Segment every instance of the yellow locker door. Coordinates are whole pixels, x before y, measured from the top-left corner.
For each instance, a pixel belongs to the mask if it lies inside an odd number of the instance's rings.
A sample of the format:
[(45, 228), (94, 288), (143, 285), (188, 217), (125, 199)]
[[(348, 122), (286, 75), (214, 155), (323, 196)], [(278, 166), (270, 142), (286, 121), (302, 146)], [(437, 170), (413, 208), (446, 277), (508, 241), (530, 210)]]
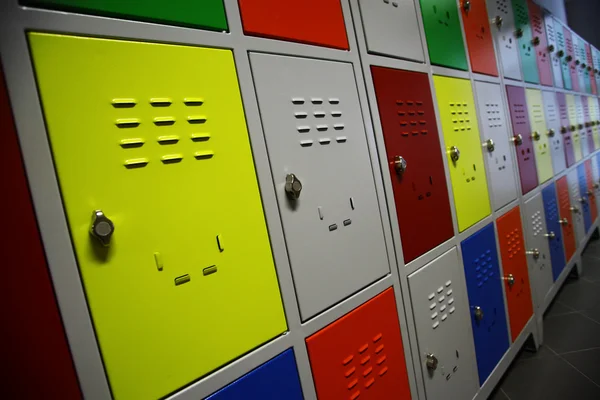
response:
[(112, 392), (117, 399), (141, 399), (160, 398), (214, 370), (287, 330), (254, 167), (232, 52), (227, 50), (33, 33), (29, 39), (56, 170), (78, 262)]
[(567, 104), (569, 120), (570, 124), (570, 129), (572, 133), (573, 146), (575, 158), (576, 162), (580, 161), (583, 157), (581, 144), (581, 139), (578, 127), (578, 120), (576, 107), (574, 95), (569, 94), (565, 94)]
[(457, 216), (459, 231), (463, 231), (490, 214), (491, 210), (487, 183), (486, 178), (473, 94), (470, 81), (462, 79), (438, 76), (433, 77), (445, 143)]
[(542, 96), (541, 91), (534, 89), (526, 89), (526, 96), (528, 111), (534, 143), (535, 158), (539, 182), (540, 184), (550, 179), (553, 175), (552, 162), (550, 152), (550, 146), (547, 131), (548, 131), (545, 120)]
[(598, 102), (595, 97), (589, 96), (587, 99), (589, 107), (590, 121), (592, 125), (593, 137), (595, 148), (596, 150), (600, 149), (600, 138), (599, 134), (600, 134), (599, 130), (600, 118), (600, 111), (598, 108)]

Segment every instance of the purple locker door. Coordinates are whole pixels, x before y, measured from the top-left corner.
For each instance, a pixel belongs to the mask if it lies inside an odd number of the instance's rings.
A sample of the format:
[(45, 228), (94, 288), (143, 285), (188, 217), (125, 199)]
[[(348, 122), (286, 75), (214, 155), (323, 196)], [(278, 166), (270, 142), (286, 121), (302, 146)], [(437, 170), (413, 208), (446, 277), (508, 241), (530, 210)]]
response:
[(522, 193), (525, 194), (537, 187), (538, 183), (537, 172), (534, 155), (532, 134), (529, 119), (524, 87), (506, 86), (506, 87), (513, 131), (513, 140), (516, 149), (518, 162)]
[(589, 109), (589, 104), (587, 96), (581, 96), (581, 101), (583, 109), (584, 115), (584, 124), (588, 146), (589, 154), (593, 153), (595, 150), (595, 145), (593, 135), (593, 130), (591, 122), (590, 114)]
[(564, 146), (567, 165), (568, 167), (572, 166), (575, 162), (575, 158), (571, 133), (569, 129), (570, 123), (568, 115), (568, 111), (566, 101), (565, 94), (561, 92), (556, 93), (559, 111), (561, 128), (559, 133), (563, 135), (563, 140)]

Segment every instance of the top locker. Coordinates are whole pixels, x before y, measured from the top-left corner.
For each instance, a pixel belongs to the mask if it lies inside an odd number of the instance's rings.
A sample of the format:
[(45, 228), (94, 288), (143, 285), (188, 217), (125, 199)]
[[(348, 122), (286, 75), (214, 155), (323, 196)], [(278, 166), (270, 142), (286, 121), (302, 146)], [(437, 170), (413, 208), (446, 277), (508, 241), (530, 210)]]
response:
[(228, 31), (228, 27), (223, 0), (204, 0), (200, 1), (178, 0), (161, 0), (153, 1), (139, 0), (117, 1), (95, 0), (21, 0), (22, 5), (46, 7), (59, 10), (80, 12), (89, 14), (177, 25), (221, 31)]

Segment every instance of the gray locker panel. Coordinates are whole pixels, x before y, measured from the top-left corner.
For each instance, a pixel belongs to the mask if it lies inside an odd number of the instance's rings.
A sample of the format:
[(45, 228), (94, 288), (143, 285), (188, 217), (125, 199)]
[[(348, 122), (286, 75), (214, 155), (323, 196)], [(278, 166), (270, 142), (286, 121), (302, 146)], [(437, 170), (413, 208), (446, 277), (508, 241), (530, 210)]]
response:
[[(594, 185), (600, 185), (600, 171), (598, 167), (597, 158), (600, 154), (595, 154), (597, 155), (592, 156), (591, 161), (592, 173), (593, 181)], [(599, 190), (595, 187), (594, 192), (595, 190), (595, 197), (597, 204), (597, 208), (600, 209), (600, 194)]]
[[(486, 82), (475, 81), (475, 86), (478, 109), (478, 114), (480, 118), (480, 134), (484, 147), (483, 151), (486, 164), (489, 174), (489, 181), (492, 192), (492, 204), (495, 211), (517, 198), (517, 185), (515, 178), (509, 134), (509, 129), (503, 104), (500, 85)], [(493, 140), (493, 147), (487, 147), (488, 140)]]
[(414, 0), (359, 0), (359, 4), (367, 43), (368, 52), (422, 62), (424, 61), (424, 55), (418, 23), (418, 18), (416, 12)]
[(581, 193), (580, 194), (578, 174), (576, 167), (568, 173), (567, 178), (569, 189), (569, 193), (572, 210), (571, 215), (574, 227), (577, 247), (585, 240), (585, 228), (582, 210)]
[(579, 130), (581, 141), (580, 139), (581, 144), (583, 157), (589, 156), (589, 146), (587, 136), (587, 130), (585, 127), (584, 109), (583, 108), (582, 101), (587, 101), (587, 98), (577, 95), (574, 96), (576, 108), (577, 121), (576, 122), (578, 132)]
[(542, 91), (546, 124), (547, 124), (549, 139), (553, 168), (555, 175), (563, 171), (566, 167), (566, 160), (560, 122), (560, 117), (556, 100), (556, 96), (555, 92), (547, 91)]
[(500, 59), (503, 73), (503, 76), (509, 78), (517, 80), (521, 80), (522, 76), (519, 58), (517, 40), (514, 33), (516, 29), (511, 2), (510, 0), (487, 0), (487, 8), (490, 21), (490, 25), (496, 44), (496, 50)]
[[(295, 285), (302, 319), (306, 320), (389, 273), (383, 230), (364, 127), (352, 65), (347, 63), (255, 53), (251, 53), (250, 57), (263, 127)], [(292, 173), (302, 184), (300, 195), (295, 201), (286, 190), (286, 178)]]
[[(416, 328), (421, 367), (423, 371), (427, 399), (472, 399), (479, 387), (469, 309), (462, 267), (459, 261), (457, 249), (453, 248), (417, 271), (408, 277), (409, 288)], [(434, 369), (426, 365), (434, 356), (438, 366)]]
[(555, 26), (552, 14), (548, 13), (544, 11), (545, 13), (544, 19), (547, 37), (548, 49), (550, 56), (553, 75), (554, 86), (562, 89), (563, 85), (562, 73), (560, 63), (560, 58), (558, 55), (558, 49), (556, 41), (556, 35)]
[(526, 241), (527, 251), (539, 250), (539, 255), (537, 258), (532, 254), (528, 254), (527, 257), (530, 274), (530, 280), (536, 301), (535, 302), (536, 308), (542, 305), (547, 294), (553, 284), (553, 278), (550, 254), (549, 238), (544, 235), (549, 234), (546, 226), (544, 208), (542, 196), (540, 193), (525, 202), (524, 208), (526, 223)]

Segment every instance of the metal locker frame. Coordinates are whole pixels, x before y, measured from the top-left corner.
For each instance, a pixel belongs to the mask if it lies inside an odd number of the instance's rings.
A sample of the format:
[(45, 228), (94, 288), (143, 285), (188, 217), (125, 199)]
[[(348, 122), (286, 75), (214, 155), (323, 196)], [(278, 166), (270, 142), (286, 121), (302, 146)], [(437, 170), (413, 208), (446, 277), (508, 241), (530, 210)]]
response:
[(553, 176), (552, 170), (551, 151), (551, 146), (547, 132), (547, 127), (544, 114), (544, 108), (541, 91), (533, 88), (527, 88), (525, 91), (527, 102), (527, 106), (532, 134), (534, 148), (536, 167), (539, 184), (542, 184)]
[(542, 91), (542, 95), (544, 106), (545, 118), (548, 128), (547, 133), (549, 140), (552, 163), (555, 176), (566, 169), (566, 160), (564, 148), (563, 137), (561, 131), (559, 111), (555, 93), (551, 91)]
[(515, 34), (515, 24), (511, 0), (487, 0), (487, 8), (495, 43), (496, 53), (501, 65), (501, 75), (505, 78), (520, 80), (522, 79), (522, 73), (520, 61), (521, 56), (519, 51)]
[(558, 49), (555, 26), (553, 16), (544, 9), (541, 11), (544, 15), (544, 21), (547, 38), (548, 50), (549, 55), (550, 53), (552, 71), (554, 86), (558, 88), (564, 88), (561, 66), (561, 59), (558, 55)]
[(555, 184), (553, 182), (542, 189), (542, 198), (544, 207), (545, 223), (550, 235), (548, 238), (553, 279), (556, 281), (566, 265), (566, 261), (564, 251), (563, 237), (562, 233), (561, 222)]

